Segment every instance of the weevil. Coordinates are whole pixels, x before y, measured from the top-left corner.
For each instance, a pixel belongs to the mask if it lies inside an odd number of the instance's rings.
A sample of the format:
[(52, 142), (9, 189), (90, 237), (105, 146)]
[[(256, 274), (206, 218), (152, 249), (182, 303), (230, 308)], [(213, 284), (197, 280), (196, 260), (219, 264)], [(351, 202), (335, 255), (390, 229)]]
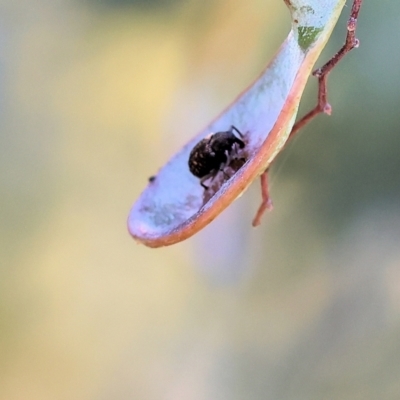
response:
[[(230, 164), (232, 160), (237, 154), (237, 150), (245, 148), (245, 143), (243, 140), (243, 135), (233, 124), (228, 131), (214, 133), (204, 138), (195, 145), (190, 154), (188, 162), (190, 172), (195, 176), (200, 178), (200, 184), (204, 189), (208, 189), (204, 182), (210, 178), (214, 178), (221, 170), (224, 174), (224, 169)], [(235, 136), (235, 131), (239, 137)]]

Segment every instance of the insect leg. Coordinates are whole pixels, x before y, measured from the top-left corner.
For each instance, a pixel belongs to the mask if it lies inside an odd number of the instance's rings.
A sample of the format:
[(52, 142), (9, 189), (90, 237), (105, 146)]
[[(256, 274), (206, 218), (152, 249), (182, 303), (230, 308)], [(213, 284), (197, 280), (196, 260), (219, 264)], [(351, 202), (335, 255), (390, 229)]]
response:
[(214, 176), (215, 174), (215, 170), (206, 175), (201, 178), (200, 181), (201, 186), (206, 190), (210, 189), (209, 188), (209, 186), (207, 186), (203, 183), (206, 181), (210, 178)]
[(242, 138), (243, 138), (243, 134), (233, 125), (231, 125), (231, 127), (230, 131), (232, 132), (233, 130), (237, 132), (238, 135)]

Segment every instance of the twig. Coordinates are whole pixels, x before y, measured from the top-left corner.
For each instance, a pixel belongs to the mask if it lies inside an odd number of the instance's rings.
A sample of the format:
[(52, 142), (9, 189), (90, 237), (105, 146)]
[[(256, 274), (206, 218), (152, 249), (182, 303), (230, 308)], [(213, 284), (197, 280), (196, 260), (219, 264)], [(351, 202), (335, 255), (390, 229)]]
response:
[[(329, 74), (332, 70), (345, 55), (353, 49), (358, 47), (360, 43), (358, 39), (355, 37), (355, 33), (357, 25), (357, 19), (363, 0), (354, 0), (353, 3), (351, 13), (347, 25), (347, 34), (345, 43), (339, 51), (324, 65), (313, 72), (312, 75), (318, 77), (318, 103), (312, 110), (295, 123), (289, 136), (290, 140), (294, 135), (320, 113), (324, 113), (330, 115), (332, 111), (332, 107), (327, 100), (327, 79)], [(258, 226), (265, 211), (272, 209), (272, 202), (269, 196), (268, 183), (268, 169), (260, 175), (261, 181), (262, 202), (253, 220), (253, 226)]]
[(272, 210), (273, 206), (272, 201), (269, 195), (268, 182), (268, 169), (261, 174), (260, 178), (261, 182), (261, 186), (262, 202), (258, 209), (258, 210), (252, 222), (252, 224), (254, 227), (259, 225), (261, 223), (261, 219), (263, 215), (266, 210)]
[(327, 79), (329, 74), (332, 70), (345, 55), (353, 49), (358, 47), (360, 42), (355, 36), (358, 16), (363, 0), (354, 0), (350, 16), (347, 25), (347, 34), (345, 43), (341, 49), (324, 65), (313, 72), (312, 75), (317, 77), (319, 86), (318, 89), (318, 102), (314, 109), (313, 109), (297, 122), (293, 127), (289, 137), (291, 138), (317, 115), (320, 113), (324, 113), (330, 115), (332, 111), (332, 107), (327, 100)]

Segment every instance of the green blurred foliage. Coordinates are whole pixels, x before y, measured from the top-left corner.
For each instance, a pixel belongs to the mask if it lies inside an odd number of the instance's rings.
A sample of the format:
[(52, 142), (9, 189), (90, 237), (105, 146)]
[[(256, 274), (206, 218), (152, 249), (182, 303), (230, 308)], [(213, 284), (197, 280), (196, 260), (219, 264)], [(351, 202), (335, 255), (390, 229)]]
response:
[[(277, 0), (242, 2), (238, 0), (149, 2), (131, 1), (105, 7), (106, 1), (6, 1), (1, 2), (0, 35), (0, 399), (283, 399), (399, 399), (400, 268), (399, 157), (400, 50), (397, 41), (399, 4), (391, 1), (364, 2), (357, 33), (362, 45), (346, 57), (329, 78), (329, 99), (334, 110), (331, 117), (319, 116), (281, 153), (271, 172), (274, 208), (258, 230), (249, 226), (260, 197), (258, 183), (201, 233), (184, 243), (157, 251), (137, 245), (128, 235), (125, 222), (131, 204), (158, 168), (255, 78), (286, 36), (290, 19), (283, 3)], [(319, 63), (329, 58), (344, 42), (348, 6)], [(316, 85), (311, 79), (299, 113), (305, 113), (316, 101)]]

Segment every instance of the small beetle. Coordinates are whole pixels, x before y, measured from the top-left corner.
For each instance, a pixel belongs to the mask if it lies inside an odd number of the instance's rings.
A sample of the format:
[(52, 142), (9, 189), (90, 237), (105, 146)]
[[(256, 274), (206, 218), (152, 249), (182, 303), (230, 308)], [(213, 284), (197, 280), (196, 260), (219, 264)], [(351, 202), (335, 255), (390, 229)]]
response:
[(228, 166), (232, 160), (232, 156), (235, 152), (236, 145), (241, 149), (245, 148), (245, 143), (234, 134), (234, 130), (243, 139), (243, 134), (234, 126), (232, 125), (229, 131), (223, 132), (217, 132), (206, 137), (195, 145), (190, 154), (188, 162), (190, 172), (195, 176), (200, 178), (200, 183), (203, 188), (207, 190), (209, 188), (203, 183), (208, 179), (217, 175), (219, 171), (224, 172), (224, 168)]

